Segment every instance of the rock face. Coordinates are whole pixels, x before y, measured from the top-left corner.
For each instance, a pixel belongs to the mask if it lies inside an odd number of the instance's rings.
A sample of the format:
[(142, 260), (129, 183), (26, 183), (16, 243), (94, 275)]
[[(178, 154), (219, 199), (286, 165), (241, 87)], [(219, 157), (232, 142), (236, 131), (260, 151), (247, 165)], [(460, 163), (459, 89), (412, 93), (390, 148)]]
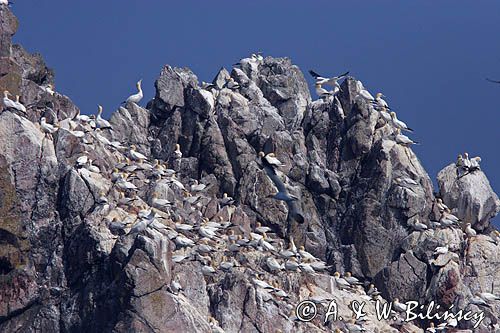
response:
[[(91, 332), (320, 332), (334, 329), (353, 330), (343, 321), (299, 323), (293, 320), (292, 309), (302, 300), (315, 298), (323, 315), (325, 299), (337, 301), (341, 315), (349, 315), (349, 301), (370, 299), (363, 288), (341, 291), (332, 272), (351, 273), (363, 282), (376, 284), (384, 299), (416, 300), (425, 303), (435, 300), (442, 306), (484, 311), (485, 317), (478, 331), (489, 332), (499, 325), (500, 303), (494, 300), (487, 307), (471, 304), (471, 299), (482, 291), (500, 295), (500, 239), (489, 222), (499, 211), (500, 203), (481, 170), (458, 178), (454, 164), (447, 167), (438, 174), (439, 196), (460, 221), (450, 228), (442, 226), (443, 212), (436, 202), (430, 178), (411, 149), (392, 140), (394, 130), (360, 94), (359, 81), (348, 77), (335, 98), (312, 101), (303, 73), (287, 58), (244, 59), (230, 72), (222, 68), (212, 84), (199, 86), (197, 76), (189, 69), (164, 66), (156, 83), (156, 97), (143, 108), (133, 103), (118, 109), (110, 119), (113, 130), (94, 130), (91, 122), (76, 121), (77, 107), (65, 96), (49, 93), (46, 86), (55, 82), (52, 74), (39, 55), (32, 55), (10, 42), (18, 23), (7, 6), (0, 5), (0, 88), (21, 96), (21, 102), (29, 107), (25, 114), (5, 109), (0, 115), (0, 331)], [(303, 266), (297, 271), (271, 272), (265, 261), (274, 256), (283, 264), (279, 251), (229, 250), (230, 232), (217, 231), (217, 236), (197, 236), (206, 220), (232, 223), (228, 230), (244, 238), (255, 238), (257, 222), (270, 228), (265, 237), (275, 247), (297, 244), (332, 267), (310, 275)], [(273, 153), (285, 164), (277, 172), (289, 192), (300, 199), (296, 202), (304, 216), (302, 225), (289, 218), (287, 205), (270, 197), (278, 192), (259, 160), (258, 152)], [(423, 331), (427, 322), (406, 323), (374, 320), (374, 304), (368, 303), (369, 318), (363, 325), (369, 332)], [(57, 134), (47, 136), (37, 124), (44, 115), (49, 123), (59, 123)], [(122, 177), (138, 190), (122, 190), (114, 168), (121, 168)], [(290, 295), (276, 296), (277, 289), (261, 288), (254, 279), (263, 279)], [(132, 145), (148, 160), (129, 163)], [(182, 246), (180, 233), (197, 241), (196, 246)], [(470, 223), (478, 235), (470, 238), (463, 231), (466, 223)], [(140, 216), (146, 207), (157, 215), (152, 221)], [(193, 231), (181, 231), (176, 223), (194, 227)], [(234, 198), (234, 204), (225, 204), (223, 193)], [(435, 254), (435, 248), (447, 246), (448, 253)], [(210, 244), (215, 250), (203, 252), (200, 246)], [(460, 321), (460, 328), (471, 328), (473, 323)], [(223, 268), (222, 262), (233, 262), (233, 268)], [(208, 185), (203, 190), (194, 189), (197, 183)], [(157, 198), (168, 200), (168, 204), (158, 205)], [(423, 222), (427, 231), (414, 227)], [(178, 143), (183, 157), (175, 152)], [(176, 291), (175, 281), (184, 289)], [(179, 264), (179, 256), (187, 257)]]

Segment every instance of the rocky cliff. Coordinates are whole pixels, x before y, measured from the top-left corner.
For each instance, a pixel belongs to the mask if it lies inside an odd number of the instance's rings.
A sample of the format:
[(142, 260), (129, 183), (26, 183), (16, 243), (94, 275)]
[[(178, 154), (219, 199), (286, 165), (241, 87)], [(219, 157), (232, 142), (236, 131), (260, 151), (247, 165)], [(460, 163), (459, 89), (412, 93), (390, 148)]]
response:
[[(499, 330), (500, 301), (493, 299), (479, 305), (479, 293), (500, 294), (500, 239), (490, 222), (500, 209), (500, 202), (480, 169), (462, 175), (454, 162), (439, 172), (437, 190), (411, 148), (394, 142), (394, 127), (381, 118), (370, 102), (359, 98), (361, 86), (355, 78), (346, 78), (336, 98), (312, 100), (303, 72), (287, 58), (244, 59), (230, 72), (222, 68), (211, 85), (200, 85), (195, 74), (186, 68), (163, 67), (155, 85), (156, 95), (144, 108), (132, 103), (118, 109), (110, 118), (112, 129), (95, 129), (95, 118), (76, 117), (78, 109), (67, 96), (51, 92), (54, 76), (41, 57), (10, 43), (18, 22), (6, 5), (0, 5), (0, 88), (19, 96), (27, 112), (18, 112), (4, 107), (0, 114), (0, 332), (313, 332), (332, 331), (355, 332), (362, 328), (370, 332), (421, 332), (430, 325), (429, 319), (403, 323), (400, 318), (379, 321), (374, 318), (373, 283), (384, 300), (436, 302), (443, 307), (485, 312), (478, 333)], [(290, 218), (287, 203), (273, 199), (277, 189), (264, 170), (260, 152), (273, 153), (284, 164), (277, 172), (298, 205), (304, 219), (302, 224)], [(324, 324), (319, 317), (310, 322), (299, 322), (294, 309), (301, 300), (314, 300), (322, 314), (330, 300), (335, 300), (344, 319)], [(367, 321), (350, 323), (349, 302), (366, 301)], [(345, 287), (337, 271), (350, 281), (348, 271), (362, 282)], [(42, 117), (58, 131), (50, 135), (39, 125)], [(454, 328), (471, 329), (475, 322), (463, 320)], [(460, 219), (447, 226), (447, 215)], [(432, 320), (436, 327), (444, 321)]]

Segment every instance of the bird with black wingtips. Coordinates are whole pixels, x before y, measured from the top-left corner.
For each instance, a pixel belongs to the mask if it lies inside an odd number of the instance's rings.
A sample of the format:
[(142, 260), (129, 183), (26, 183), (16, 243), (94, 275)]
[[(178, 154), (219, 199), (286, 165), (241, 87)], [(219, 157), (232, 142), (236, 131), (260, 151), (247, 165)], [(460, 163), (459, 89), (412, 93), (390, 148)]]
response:
[(500, 84), (500, 81), (496, 80), (491, 80), (493, 79), (486, 78), (487, 81), (494, 83)]
[(324, 84), (332, 86), (336, 86), (338, 81), (346, 77), (349, 73), (349, 71), (346, 72), (340, 75), (332, 77), (325, 77), (312, 70), (308, 70), (312, 77), (315, 78), (316, 82), (314, 83), (317, 85), (322, 85)]
[(278, 193), (271, 195), (272, 198), (283, 201), (287, 204), (289, 217), (295, 220), (300, 223), (304, 223), (304, 218), (296, 205), (296, 201), (299, 201), (297, 197), (289, 194), (283, 182), (272, 167), (268, 166), (264, 166), (264, 170), (268, 176), (278, 189)]

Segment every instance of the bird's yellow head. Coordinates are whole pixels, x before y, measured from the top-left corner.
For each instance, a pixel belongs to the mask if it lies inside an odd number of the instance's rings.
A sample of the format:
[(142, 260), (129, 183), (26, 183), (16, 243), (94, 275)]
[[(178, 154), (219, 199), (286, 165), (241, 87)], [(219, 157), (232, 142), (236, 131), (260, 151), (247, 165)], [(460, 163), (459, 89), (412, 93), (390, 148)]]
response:
[(101, 114), (103, 110), (103, 107), (100, 105), (98, 105), (98, 114)]
[(259, 157), (264, 157), (265, 155), (266, 154), (262, 151), (261, 151), (258, 153)]
[(390, 112), (391, 117), (394, 118), (395, 118), (396, 114), (393, 110), (392, 112)]

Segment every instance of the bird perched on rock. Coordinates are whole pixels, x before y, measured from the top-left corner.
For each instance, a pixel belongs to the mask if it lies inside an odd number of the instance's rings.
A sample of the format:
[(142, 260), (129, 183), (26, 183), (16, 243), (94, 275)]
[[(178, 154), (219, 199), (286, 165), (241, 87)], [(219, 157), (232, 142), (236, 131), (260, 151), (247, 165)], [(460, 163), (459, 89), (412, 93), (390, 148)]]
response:
[(472, 228), (471, 223), (466, 223), (465, 232), (468, 237), (473, 237), (477, 235), (477, 232)]
[(12, 100), (7, 96), (11, 95), (9, 91), (5, 90), (3, 93), (4, 95), (3, 100), (3, 104), (6, 109), (11, 109), (22, 112), (26, 112), (26, 108), (21, 104), (18, 102)]
[(274, 153), (270, 153), (266, 154), (262, 151), (258, 154), (264, 166), (268, 166), (273, 168), (278, 167), (283, 167), (286, 165), (280, 161), (276, 156)]
[(112, 127), (110, 123), (106, 120), (102, 118), (103, 107), (100, 105), (98, 105), (98, 113), (96, 117), (96, 123), (99, 129), (112, 129)]
[(45, 117), (41, 117), (40, 121), (40, 125), (42, 130), (45, 134), (45, 135), (50, 134), (54, 134), (58, 129), (57, 125), (52, 125), (46, 122), (46, 118)]
[(143, 92), (141, 87), (142, 79), (136, 83), (136, 85), (138, 92), (135, 94), (129, 96), (122, 104), (127, 104), (132, 103), (137, 104), (142, 100), (143, 96)]
[(147, 157), (141, 153), (137, 152), (137, 148), (135, 145), (131, 145), (130, 147), (129, 154), (132, 159), (137, 161), (141, 162), (147, 159)]
[(393, 125), (398, 129), (405, 130), (411, 132), (413, 132), (413, 130), (407, 126), (404, 122), (398, 119), (396, 114), (394, 111), (390, 112), (390, 113), (392, 120)]
[(180, 149), (180, 144), (175, 144), (174, 157), (176, 159), (181, 159), (182, 157), (182, 153)]

